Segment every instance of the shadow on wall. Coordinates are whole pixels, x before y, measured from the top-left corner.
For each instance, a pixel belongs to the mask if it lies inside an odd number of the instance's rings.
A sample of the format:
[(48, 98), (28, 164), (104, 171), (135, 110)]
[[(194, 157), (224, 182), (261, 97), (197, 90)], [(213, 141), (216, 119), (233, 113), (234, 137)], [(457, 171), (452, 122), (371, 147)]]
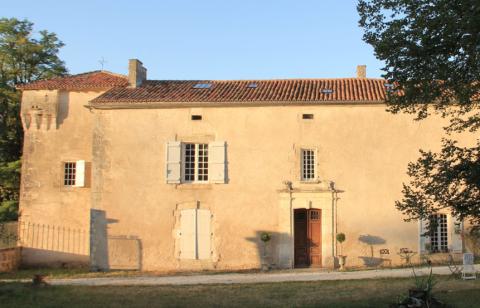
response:
[(59, 95), (57, 121), (57, 127), (60, 127), (63, 123), (66, 118), (68, 118), (69, 110), (69, 96), (68, 92), (64, 91), (61, 91)]
[(366, 256), (362, 256), (358, 257), (363, 261), (365, 267), (376, 267), (383, 264), (382, 263), (386, 260), (380, 257), (375, 257), (374, 251), (383, 248), (382, 245), (386, 245), (386, 240), (381, 237), (373, 235), (365, 235), (359, 235), (358, 241), (365, 245), (365, 249), (363, 250)]
[(22, 254), (22, 266), (30, 267), (35, 266), (63, 267), (70, 266), (87, 266), (89, 258), (89, 246), (88, 248), (89, 235), (87, 230), (56, 225), (39, 224), (24, 221), (20, 221), (18, 227), (18, 245), (22, 247), (21, 256)]
[(107, 218), (105, 211), (95, 209), (91, 209), (91, 264), (92, 270), (100, 271), (117, 270), (142, 270), (142, 244), (139, 237), (132, 235), (117, 235), (109, 234), (109, 225), (120, 222), (116, 219)]
[[(281, 256), (285, 254), (281, 250), (284, 245), (285, 247), (285, 252), (288, 254), (290, 250), (289, 247), (289, 243), (291, 242), (291, 238), (289, 234), (285, 233), (281, 233), (265, 230), (263, 231), (256, 231), (255, 236), (246, 238), (246, 240), (255, 244), (256, 246), (259, 267), (264, 270), (284, 266), (282, 260), (278, 260), (277, 256)], [(268, 238), (270, 239), (267, 241), (262, 241), (262, 237), (264, 240)]]

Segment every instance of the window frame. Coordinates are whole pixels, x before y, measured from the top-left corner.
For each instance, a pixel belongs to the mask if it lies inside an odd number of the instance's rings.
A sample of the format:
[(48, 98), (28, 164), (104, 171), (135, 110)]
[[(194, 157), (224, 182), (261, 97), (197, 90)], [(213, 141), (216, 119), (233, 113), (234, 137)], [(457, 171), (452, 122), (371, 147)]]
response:
[[(315, 148), (301, 148), (300, 151), (300, 180), (303, 182), (313, 182), (317, 181), (317, 149)], [(311, 176), (313, 177), (307, 177), (305, 176), (307, 172), (305, 167), (306, 167), (305, 155), (306, 151), (311, 152), (312, 156), (308, 159), (313, 160), (309, 165), (311, 169), (313, 169), (312, 175)]]
[[(183, 142), (181, 144), (181, 183), (192, 184), (204, 184), (209, 183), (210, 178), (209, 171), (209, 143)], [(192, 150), (187, 148), (192, 145), (194, 146), (193, 151), (193, 168), (187, 168), (187, 163), (191, 163), (192, 156), (187, 156), (187, 150), (191, 151)], [(193, 170), (193, 174), (190, 174), (189, 170)], [(188, 177), (193, 176), (193, 179), (187, 178)], [(202, 154), (199, 153), (202, 151)], [(189, 172), (187, 175), (187, 171)]]
[(434, 216), (437, 221), (438, 225), (437, 225), (435, 230), (430, 230), (431, 234), (430, 235), (430, 251), (433, 253), (444, 253), (449, 252), (449, 238), (448, 234), (449, 232), (448, 219), (448, 215), (443, 213), (433, 214), (430, 218), (430, 224)]
[(64, 161), (63, 164), (63, 186), (66, 187), (76, 187), (77, 181), (77, 177), (76, 179), (77, 173), (77, 162), (75, 161)]

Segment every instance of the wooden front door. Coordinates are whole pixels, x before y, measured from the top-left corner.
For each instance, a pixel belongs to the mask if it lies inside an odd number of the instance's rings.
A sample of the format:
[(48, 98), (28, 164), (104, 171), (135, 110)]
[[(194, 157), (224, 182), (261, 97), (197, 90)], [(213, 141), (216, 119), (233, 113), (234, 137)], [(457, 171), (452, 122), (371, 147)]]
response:
[(295, 267), (306, 267), (310, 266), (317, 267), (321, 267), (321, 210), (315, 209), (296, 209), (294, 212), (294, 257)]

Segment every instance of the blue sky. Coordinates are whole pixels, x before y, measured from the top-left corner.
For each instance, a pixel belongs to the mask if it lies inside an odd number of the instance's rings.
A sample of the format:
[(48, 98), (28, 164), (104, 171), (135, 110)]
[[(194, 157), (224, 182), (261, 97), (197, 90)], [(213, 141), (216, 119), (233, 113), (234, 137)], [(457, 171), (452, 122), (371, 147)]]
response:
[(26, 18), (35, 23), (35, 30), (46, 29), (56, 33), (66, 45), (59, 54), (72, 74), (100, 69), (99, 60), (103, 57), (106, 61), (104, 68), (111, 71), (126, 74), (128, 58), (139, 58), (147, 68), (149, 79), (250, 79), (354, 77), (357, 64), (367, 64), (367, 77), (380, 77), (382, 63), (375, 58), (372, 47), (362, 41), (362, 31), (358, 26), (358, 15), (356, 11), (356, 0), (319, 0), (315, 1), (299, 0), (200, 0), (128, 1), (124, 0), (110, 1), (90, 0), (74, 1), (25, 0), (2, 2), (1, 7), (2, 17)]

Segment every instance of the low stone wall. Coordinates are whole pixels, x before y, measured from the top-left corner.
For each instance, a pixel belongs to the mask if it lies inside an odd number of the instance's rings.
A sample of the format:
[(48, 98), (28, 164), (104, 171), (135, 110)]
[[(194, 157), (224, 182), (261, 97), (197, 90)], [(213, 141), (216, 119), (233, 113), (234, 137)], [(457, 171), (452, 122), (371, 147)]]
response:
[(0, 272), (8, 272), (16, 270), (19, 267), (21, 259), (21, 248), (19, 247), (15, 247), (11, 248), (8, 248), (0, 249)]

